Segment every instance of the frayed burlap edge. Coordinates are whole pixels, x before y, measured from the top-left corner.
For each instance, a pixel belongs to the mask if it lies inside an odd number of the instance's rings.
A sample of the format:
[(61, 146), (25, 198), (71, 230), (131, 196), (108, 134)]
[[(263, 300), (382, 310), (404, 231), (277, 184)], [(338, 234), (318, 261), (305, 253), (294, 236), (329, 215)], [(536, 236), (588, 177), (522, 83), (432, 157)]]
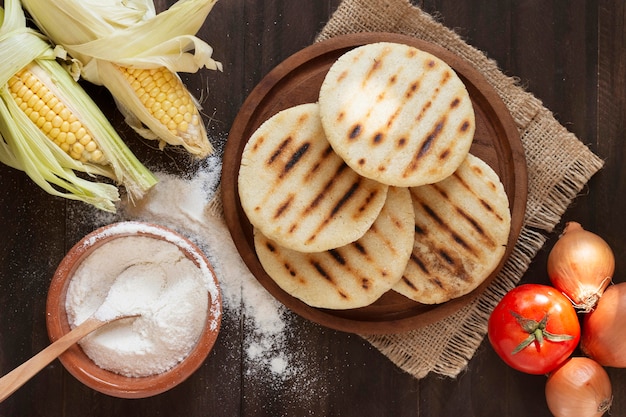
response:
[(406, 0), (344, 0), (317, 37), (317, 41), (344, 34), (362, 32), (394, 32), (417, 37), (448, 49), (474, 65), (498, 93), (510, 112), (518, 128), (525, 151), (528, 167), (528, 199), (524, 222), (517, 244), (496, 280), (478, 298), (450, 317), (421, 329), (399, 334), (361, 335), (399, 367), (417, 378), (422, 378), (432, 372), (454, 378), (465, 368), (486, 335), (488, 317), (502, 296), (518, 283), (534, 257), (546, 240), (546, 233), (552, 231), (571, 202), (589, 180), (603, 166), (603, 161), (595, 155), (571, 133), (562, 126), (537, 98), (523, 90), (514, 78), (504, 75), (493, 60), (488, 59), (485, 54), (464, 42), (458, 35)]

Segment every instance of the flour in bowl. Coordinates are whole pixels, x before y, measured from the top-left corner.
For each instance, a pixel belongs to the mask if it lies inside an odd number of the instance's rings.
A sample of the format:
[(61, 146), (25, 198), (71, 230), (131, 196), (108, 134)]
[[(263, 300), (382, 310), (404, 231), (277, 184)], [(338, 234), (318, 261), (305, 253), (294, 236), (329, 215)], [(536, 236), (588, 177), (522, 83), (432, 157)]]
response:
[(244, 323), (245, 333), (242, 344), (226, 347), (233, 350), (242, 349), (243, 363), (249, 378), (266, 379), (297, 390), (314, 379), (313, 375), (301, 366), (300, 355), (306, 356), (306, 351), (288, 349), (291, 332), (290, 322), (293, 315), (260, 284), (248, 269), (238, 253), (224, 220), (220, 217), (219, 206), (213, 205), (219, 190), (218, 184), (221, 172), (221, 161), (218, 155), (207, 158), (195, 173), (183, 177), (160, 172), (156, 173), (160, 183), (153, 187), (145, 198), (137, 202), (122, 201), (117, 214), (113, 215), (109, 213), (87, 209), (82, 206), (73, 213), (82, 222), (95, 222), (97, 227), (117, 221), (138, 220), (166, 226), (188, 237), (201, 248), (211, 263), (219, 280), (225, 315), (235, 323)]
[(93, 315), (102, 320), (125, 314), (140, 314), (140, 317), (124, 319), (111, 323), (84, 338), (80, 343), (83, 350), (99, 367), (130, 377), (140, 377), (161, 373), (171, 368), (184, 359), (195, 346), (204, 328), (209, 306), (205, 280), (202, 271), (175, 245), (166, 241), (145, 236), (125, 236), (104, 243), (88, 256), (74, 274), (67, 291), (66, 306), (69, 321), (72, 328)]

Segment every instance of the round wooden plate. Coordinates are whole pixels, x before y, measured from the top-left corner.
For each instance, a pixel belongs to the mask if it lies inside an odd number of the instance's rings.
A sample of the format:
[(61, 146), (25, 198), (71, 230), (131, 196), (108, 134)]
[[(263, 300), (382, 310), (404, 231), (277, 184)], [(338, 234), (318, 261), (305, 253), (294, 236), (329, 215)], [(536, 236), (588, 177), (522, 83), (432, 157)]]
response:
[[(463, 59), (440, 47), (409, 36), (387, 33), (361, 33), (336, 37), (310, 46), (289, 57), (265, 76), (246, 99), (231, 128), (223, 159), (222, 188), (225, 219), (240, 255), (259, 282), (277, 299), (294, 312), (310, 320), (333, 329), (359, 334), (392, 333), (416, 329), (442, 319), (457, 311), (481, 293), (496, 275), (514, 247), (521, 229), (525, 211), (527, 194), (527, 176), (525, 156), (518, 132), (510, 114), (498, 95), (481, 74)], [(268, 118), (282, 110), (295, 105), (317, 101), (320, 87), (328, 70), (338, 57), (349, 50), (361, 45), (381, 41), (403, 43), (422, 49), (444, 60), (458, 73), (468, 89), (475, 110), (476, 130), (471, 152), (488, 163), (500, 177), (509, 199), (512, 218), (511, 231), (505, 256), (496, 271), (478, 288), (468, 295), (437, 305), (426, 305), (414, 302), (392, 291), (385, 294), (372, 305), (358, 309), (336, 310), (313, 308), (284, 292), (265, 272), (256, 255), (251, 226), (240, 204), (237, 183), (238, 172), (243, 148), (254, 131)]]

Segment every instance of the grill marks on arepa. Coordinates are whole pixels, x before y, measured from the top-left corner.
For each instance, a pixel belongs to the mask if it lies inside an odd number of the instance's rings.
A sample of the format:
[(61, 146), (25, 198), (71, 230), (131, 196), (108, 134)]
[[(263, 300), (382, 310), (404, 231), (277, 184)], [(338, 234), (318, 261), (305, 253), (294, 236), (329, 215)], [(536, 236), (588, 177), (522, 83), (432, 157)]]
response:
[(476, 288), (496, 267), (502, 258), (510, 229), (510, 216), (507, 196), (495, 172), (485, 163), (471, 154), (453, 175), (438, 183), (411, 188), (411, 193), (415, 214), (415, 245), (402, 280), (394, 289), (416, 301), (430, 304), (439, 303), (464, 295)]
[(241, 203), (251, 223), (269, 237), (282, 245), (306, 252), (326, 250), (350, 243), (361, 237), (371, 225), (380, 211), (386, 198), (387, 186), (358, 175), (334, 152), (326, 138), (320, 122), (317, 104), (309, 103), (287, 109), (273, 116), (254, 132), (243, 151), (239, 179), (239, 190)]
[(356, 48), (340, 57), (330, 69), (321, 87), (319, 99), (322, 122), (333, 147), (351, 167), (364, 176), (392, 185), (401, 186), (415, 186), (438, 181), (451, 174), (459, 165), (469, 150), (475, 128), (473, 108), (467, 90), (452, 68), (433, 55), (406, 45), (381, 42)]
[(420, 303), (435, 304), (465, 295), (480, 285), (496, 268), (504, 255), (510, 229), (508, 198), (496, 173), (483, 161), (469, 153), (475, 129), (474, 111), (467, 90), (453, 69), (433, 55), (406, 45), (381, 42), (356, 48), (341, 56), (330, 69), (320, 89), (319, 104), (309, 103), (283, 110), (263, 123), (253, 134), (243, 150), (238, 182), (241, 205), (254, 228), (254, 242), (257, 256), (267, 274), (286, 292), (313, 307), (343, 309), (367, 306), (391, 289)]
[[(363, 178), (354, 174), (348, 166), (337, 158), (331, 157), (330, 146), (320, 155), (310, 155), (316, 160), (313, 164), (305, 157), (308, 149), (312, 146), (310, 142), (306, 142), (300, 145), (290, 147), (291, 136), (280, 144), (268, 161), (266, 168), (276, 170), (277, 177), (274, 189), (280, 190), (284, 186), (290, 189), (291, 185), (290, 173), (300, 178), (303, 186), (312, 187), (308, 190), (309, 200), (303, 199), (303, 204), (296, 206), (294, 202), (296, 198), (296, 193), (285, 193), (281, 201), (281, 193), (266, 196), (256, 208), (260, 211), (263, 206), (275, 204), (277, 208), (271, 220), (288, 222), (287, 233), (292, 234), (296, 233), (303, 219), (326, 204), (328, 208), (320, 216), (318, 223), (311, 231), (305, 242), (310, 243), (339, 215), (346, 210), (346, 217), (356, 219), (366, 208), (368, 201), (376, 197), (377, 189), (371, 190), (369, 194), (359, 193)], [(331, 172), (332, 176), (319, 178), (325, 172)], [(349, 212), (350, 206), (356, 206), (360, 208)]]
[(413, 226), (414, 220), (411, 199), (408, 189), (391, 187), (387, 195), (387, 201), (373, 225), (360, 239), (350, 244), (323, 252), (305, 253), (282, 247), (269, 239), (257, 230), (255, 234), (255, 247), (260, 261), (267, 272), (281, 288), (293, 296), (312, 306), (326, 308), (340, 309), (361, 307), (370, 304), (391, 288), (400, 278), (410, 255), (413, 244)]

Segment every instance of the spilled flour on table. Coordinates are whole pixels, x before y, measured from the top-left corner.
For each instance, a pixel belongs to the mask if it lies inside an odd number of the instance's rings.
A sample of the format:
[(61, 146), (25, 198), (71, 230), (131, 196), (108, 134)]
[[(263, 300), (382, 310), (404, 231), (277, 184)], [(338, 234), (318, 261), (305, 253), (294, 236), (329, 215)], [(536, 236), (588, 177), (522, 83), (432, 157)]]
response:
[(244, 346), (231, 346), (233, 350), (243, 349), (245, 371), (247, 376), (262, 379), (270, 378), (273, 383), (284, 383), (301, 388), (311, 380), (298, 365), (297, 355), (305, 354), (298, 349), (288, 349), (290, 312), (269, 293), (249, 271), (237, 252), (225, 222), (221, 218), (220, 207), (212, 203), (218, 191), (219, 180), (221, 173), (221, 162), (218, 156), (206, 158), (196, 173), (187, 178), (156, 172), (159, 182), (137, 206), (127, 202), (118, 207), (118, 214), (99, 213), (96, 217), (90, 219), (95, 228), (115, 221), (136, 220), (155, 223), (171, 228), (186, 236), (201, 248), (211, 263), (219, 280), (223, 299), (224, 315), (230, 325), (238, 323), (243, 333)]

